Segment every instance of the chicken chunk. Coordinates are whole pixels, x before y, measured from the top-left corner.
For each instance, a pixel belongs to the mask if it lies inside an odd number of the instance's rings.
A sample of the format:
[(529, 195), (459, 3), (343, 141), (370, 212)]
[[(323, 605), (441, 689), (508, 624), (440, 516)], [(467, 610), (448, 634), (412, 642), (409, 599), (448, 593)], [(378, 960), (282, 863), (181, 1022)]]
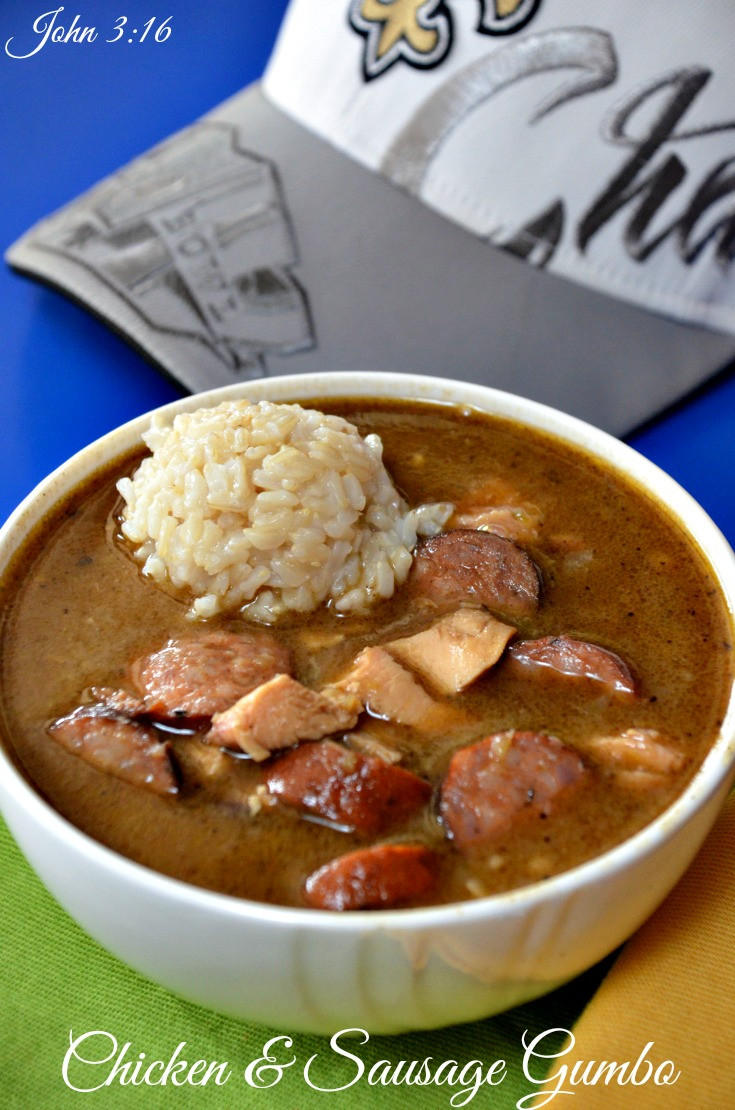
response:
[(305, 885), (305, 900), (310, 907), (337, 911), (388, 908), (407, 905), (429, 897), (435, 886), (435, 856), (427, 847), (413, 844), (384, 844), (352, 852), (334, 859), (309, 876)]
[(443, 728), (450, 723), (453, 715), (451, 707), (436, 702), (414, 677), (382, 647), (369, 647), (360, 652), (350, 670), (337, 684), (339, 688), (357, 694), (368, 711), (374, 716), (423, 729)]
[(175, 757), (185, 783), (212, 792), (219, 791), (223, 784), (229, 783), (232, 773), (234, 760), (231, 756), (217, 748), (206, 745), (199, 739), (186, 738), (182, 740), (178, 738), (175, 745)]
[(271, 799), (264, 784), (253, 785), (252, 775), (244, 762), (238, 756), (207, 744), (197, 737), (177, 738), (172, 744), (172, 754), (180, 774), (182, 790), (189, 794), (203, 793), (207, 800), (239, 812), (247, 811), (251, 815), (276, 803), (276, 799)]
[(648, 728), (629, 728), (618, 734), (598, 737), (592, 740), (588, 746), (589, 753), (611, 770), (620, 785), (648, 788), (665, 784), (673, 774), (681, 770), (686, 761), (685, 756), (674, 748), (669, 740), (656, 729)]
[(564, 635), (517, 642), (509, 648), (509, 656), (517, 663), (528, 667), (548, 668), (550, 672), (574, 678), (580, 678), (600, 683), (619, 693), (632, 694), (637, 693), (637, 685), (628, 665), (616, 654), (602, 647)]
[(452, 695), (461, 691), (499, 660), (508, 642), (517, 633), (514, 628), (497, 620), (484, 610), (465, 608), (441, 618), (426, 630), (412, 636), (395, 640), (383, 645), (400, 662), (419, 674), (431, 688), (444, 695)]
[(458, 849), (463, 852), (472, 852), (504, 837), (520, 822), (525, 823), (530, 817), (550, 817), (558, 799), (578, 785), (586, 773), (584, 764), (576, 751), (555, 737), (542, 733), (512, 730), (492, 735), (471, 746), (460, 749), (453, 756), (441, 788), (439, 809), (442, 820)]
[(166, 721), (186, 718), (202, 719), (224, 710), (253, 689), (280, 673), (291, 673), (289, 652), (270, 633), (244, 631), (237, 634), (224, 631), (213, 631), (199, 636), (171, 640), (162, 648), (135, 661), (131, 668), (133, 682), (144, 698), (147, 712)]
[(528, 617), (536, 611), (540, 594), (540, 578), (538, 570), (530, 557), (511, 541), (489, 532), (464, 529), (458, 529), (421, 541), (417, 547), (408, 582), (408, 589), (418, 596), (428, 597), (439, 603), (472, 601), (513, 617)]
[(64, 748), (100, 771), (114, 776), (135, 786), (142, 787), (160, 795), (176, 794), (178, 789), (168, 752), (168, 744), (160, 741), (152, 727), (136, 722), (121, 714), (116, 714), (105, 706), (99, 704), (81, 707), (48, 725), (49, 735)]
[(448, 523), (450, 528), (487, 531), (519, 544), (529, 544), (537, 542), (542, 518), (540, 510), (534, 505), (482, 504), (458, 504)]
[(396, 764), (402, 761), (403, 755), (399, 750), (377, 738), (369, 728), (361, 727), (356, 731), (345, 734), (344, 740), (350, 748), (369, 755), (375, 756), (384, 762)]
[(266, 773), (266, 782), (269, 792), (283, 802), (357, 832), (374, 835), (387, 827), (403, 821), (428, 801), (432, 791), (429, 783), (408, 771), (370, 755), (365, 755), (330, 741), (304, 744), (275, 761)]
[(316, 740), (330, 734), (351, 729), (355, 725), (362, 706), (357, 695), (344, 690), (330, 689), (321, 692), (309, 689), (287, 675), (281, 673), (241, 698), (227, 709), (214, 715), (210, 732), (206, 736), (207, 743), (233, 749), (241, 749), (257, 761), (265, 760), (274, 751), (290, 747), (302, 740)]

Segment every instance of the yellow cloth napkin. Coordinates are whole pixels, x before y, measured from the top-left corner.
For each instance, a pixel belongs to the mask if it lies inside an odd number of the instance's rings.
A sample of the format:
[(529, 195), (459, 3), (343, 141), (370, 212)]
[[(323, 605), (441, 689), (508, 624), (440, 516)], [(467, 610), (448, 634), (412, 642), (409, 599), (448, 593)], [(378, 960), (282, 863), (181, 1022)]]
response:
[[(627, 945), (573, 1029), (574, 1043), (570, 1051), (551, 1062), (548, 1087), (525, 1106), (568, 1106), (568, 1095), (548, 1096), (559, 1083), (558, 1072), (566, 1066), (564, 1090), (576, 1093), (571, 1106), (583, 1110), (720, 1110), (735, 1106), (735, 795), (731, 797), (705, 845), (675, 890)], [(630, 1062), (625, 1084), (618, 1083), (619, 1070), (606, 1084), (604, 1071), (594, 1085), (571, 1084), (572, 1067), (578, 1062), (578, 1076), (588, 1064), (589, 1079), (603, 1061)], [(655, 1069), (670, 1060), (672, 1067), (664, 1066), (658, 1077), (680, 1075), (674, 1083), (656, 1084)], [(631, 1070), (649, 1042), (653, 1043), (638, 1068), (636, 1085), (630, 1079)], [(653, 1064), (653, 1072), (644, 1080), (649, 1071), (646, 1060)]]

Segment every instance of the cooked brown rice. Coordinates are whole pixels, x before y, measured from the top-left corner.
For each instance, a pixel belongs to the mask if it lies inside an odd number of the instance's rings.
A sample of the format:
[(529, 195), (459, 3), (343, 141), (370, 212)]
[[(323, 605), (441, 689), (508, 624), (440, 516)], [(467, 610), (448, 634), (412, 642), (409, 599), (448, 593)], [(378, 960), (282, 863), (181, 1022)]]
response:
[(438, 533), (453, 509), (449, 504), (432, 504), (409, 509), (395, 489), (382, 461), (382, 443), (377, 435), (360, 436), (356, 428), (344, 419), (292, 404), (234, 401), (176, 416), (171, 426), (158, 416), (143, 438), (151, 453), (132, 476), (117, 484), (125, 503), (121, 526), (147, 576), (189, 592), (194, 597), (189, 615), (199, 619), (239, 609), (254, 619), (270, 624), (287, 610), (310, 611), (329, 598), (340, 612), (358, 610), (392, 594), (409, 572), (417, 536)]

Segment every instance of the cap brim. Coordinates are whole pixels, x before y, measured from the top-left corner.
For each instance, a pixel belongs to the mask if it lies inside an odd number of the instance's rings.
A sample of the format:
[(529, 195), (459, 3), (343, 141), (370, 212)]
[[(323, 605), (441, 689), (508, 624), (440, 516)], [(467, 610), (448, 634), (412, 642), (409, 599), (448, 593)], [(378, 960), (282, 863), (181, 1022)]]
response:
[[(553, 405), (621, 435), (697, 386), (735, 356), (735, 337), (673, 321), (548, 274), (461, 229), (325, 143), (270, 104), (256, 85), (228, 101), (199, 123), (30, 230), (6, 255), (12, 268), (56, 286), (105, 320), (193, 392), (249, 376), (329, 370), (396, 370), (456, 378), (491, 385)], [(157, 172), (164, 176), (183, 165), (190, 190), (183, 198), (165, 182), (148, 208), (144, 199)], [(216, 140), (218, 165), (210, 164), (212, 135)]]

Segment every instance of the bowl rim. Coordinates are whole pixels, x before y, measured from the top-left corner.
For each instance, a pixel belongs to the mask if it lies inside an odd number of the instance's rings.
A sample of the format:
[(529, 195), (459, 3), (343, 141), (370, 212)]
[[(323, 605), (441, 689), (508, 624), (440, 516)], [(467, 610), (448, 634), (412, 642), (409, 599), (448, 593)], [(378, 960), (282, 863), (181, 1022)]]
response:
[[(387, 371), (326, 371), (245, 381), (186, 396), (130, 419), (75, 453), (39, 483), (0, 527), (0, 577), (31, 529), (43, 519), (66, 489), (52, 498), (55, 488), (77, 470), (82, 472), (65, 488), (72, 488), (101, 465), (125, 453), (155, 415), (166, 417), (253, 393), (274, 401), (315, 401), (332, 397), (399, 398), (464, 407), (526, 423), (591, 455), (658, 502), (699, 551), (714, 575), (735, 633), (735, 552), (703, 508), (668, 474), (629, 445), (586, 422), (547, 405), (490, 387), (449, 379)], [(269, 904), (209, 890), (163, 874), (122, 855), (82, 832), (40, 795), (0, 744), (0, 803), (5, 791), (44, 831), (87, 860), (126, 882), (196, 910), (215, 912), (244, 922), (255, 919), (279, 927), (361, 933), (388, 931), (395, 934), (517, 914), (574, 893), (591, 882), (604, 882), (651, 855), (691, 820), (723, 785), (735, 779), (735, 679), (718, 736), (688, 785), (674, 801), (648, 825), (605, 852), (552, 877), (505, 892), (435, 906), (343, 912)]]

